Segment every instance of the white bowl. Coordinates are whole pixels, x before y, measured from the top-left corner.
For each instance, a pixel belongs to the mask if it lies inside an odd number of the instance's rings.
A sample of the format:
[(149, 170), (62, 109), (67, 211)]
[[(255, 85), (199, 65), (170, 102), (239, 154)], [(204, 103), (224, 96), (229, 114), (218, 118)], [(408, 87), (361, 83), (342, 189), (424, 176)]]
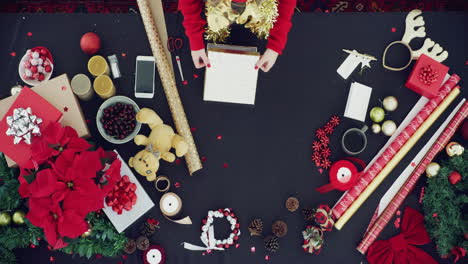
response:
[(26, 62), (28, 58), (28, 56), (26, 53), (22, 58), (19, 64), (18, 69), (19, 74), (22, 81), (31, 86), (35, 86), (41, 83), (50, 79), (53, 72), (54, 66), (51, 61), (47, 58), (48, 61), (50, 62), (51, 70), (49, 73), (45, 73), (44, 75), (45, 77), (43, 81), (35, 80), (27, 80), (23, 78), (24, 73), (25, 71), (25, 67), (23, 66), (24, 62)]
[(128, 104), (132, 105), (134, 107), (136, 114), (140, 110), (139, 106), (131, 99), (127, 97), (123, 96), (115, 96), (110, 98), (103, 102), (97, 112), (96, 118), (96, 122), (98, 130), (103, 138), (109, 142), (115, 144), (121, 144), (126, 143), (133, 139), (139, 132), (141, 127), (141, 123), (137, 121), (133, 132), (129, 135), (123, 139), (116, 139), (106, 133), (100, 121), (103, 115), (104, 110), (108, 107), (117, 103), (121, 103)]

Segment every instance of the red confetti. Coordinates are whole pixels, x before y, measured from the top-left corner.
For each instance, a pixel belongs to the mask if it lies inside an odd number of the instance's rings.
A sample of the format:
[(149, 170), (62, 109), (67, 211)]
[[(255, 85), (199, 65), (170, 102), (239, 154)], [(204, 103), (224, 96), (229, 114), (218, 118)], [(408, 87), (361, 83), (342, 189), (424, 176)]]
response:
[(193, 74), (194, 79), (197, 79), (199, 76), (197, 74)]
[(175, 182), (174, 184), (175, 188), (180, 188), (181, 186), (182, 185), (178, 182)]
[(185, 85), (189, 84), (188, 83), (187, 79), (186, 81), (185, 79), (182, 83)]
[(127, 260), (128, 259), (128, 255), (124, 255), (126, 254), (122, 255), (122, 259)]
[(49, 244), (49, 246), (47, 246), (47, 248), (50, 252), (52, 249), (52, 248)]
[(224, 163), (223, 166), (224, 168), (228, 168), (229, 165), (226, 163)]
[(39, 237), (35, 240), (40, 241), (41, 241), (41, 238)]
[(56, 260), (54, 256), (50, 256), (49, 259), (50, 262), (55, 262), (55, 260)]
[(13, 57), (17, 56), (16, 55), (16, 52), (12, 52), (9, 54)]
[(86, 123), (90, 123), (92, 121), (90, 119), (86, 119)]
[(191, 132), (194, 132), (198, 129), (196, 127), (192, 127), (190, 128)]
[(250, 250), (252, 253), (255, 253), (256, 249), (255, 247), (251, 247)]
[(222, 138), (221, 134), (220, 136), (219, 134), (216, 138), (217, 140), (221, 140)]
[(68, 112), (68, 107), (64, 107), (63, 111), (64, 109), (64, 112)]
[(235, 248), (239, 248), (240, 246), (240, 244), (235, 244)]
[(419, 201), (417, 201), (421, 204), (423, 201), (425, 193), (425, 187), (422, 187), (420, 193), (419, 197)]
[(181, 163), (181, 161), (178, 157), (175, 161), (175, 165), (176, 163), (177, 165)]
[(267, 255), (265, 257), (266, 262), (267, 261), (271, 258)]
[(323, 169), (319, 168), (321, 169), (318, 169), (319, 173), (322, 174), (323, 173)]
[(413, 161), (411, 164), (412, 167), (415, 167), (416, 165), (415, 161), (414, 163)]
[(329, 10), (325, 10), (325, 13), (329, 13), (330, 11)]
[(102, 255), (100, 254), (96, 254), (95, 257), (97, 259), (101, 259), (102, 257)]
[(468, 61), (467, 62), (466, 60), (465, 65), (468, 65)]
[(432, 216), (434, 218), (438, 217), (438, 214), (437, 213), (433, 213)]
[(401, 211), (399, 210), (397, 210), (396, 215), (400, 216), (401, 215)]
[(31, 243), (29, 247), (33, 249), (36, 248), (36, 245), (35, 245)]
[(62, 91), (66, 91), (67, 89), (67, 87), (66, 86), (62, 86), (61, 89)]
[(202, 256), (205, 256), (207, 254), (204, 252), (203, 251)]
[(27, 35), (29, 37), (31, 37), (33, 35), (32, 32), (28, 32)]
[(401, 222), (400, 218), (396, 218), (394, 222), (395, 229), (396, 227), (397, 229), (400, 228), (400, 220)]
[(398, 30), (394, 27), (392, 27), (391, 29), (391, 33), (392, 31), (393, 33), (397, 31)]
[(121, 53), (122, 58), (123, 57), (126, 57), (128, 55), (125, 53)]
[(206, 162), (207, 158), (204, 156), (202, 156), (201, 159), (202, 162)]

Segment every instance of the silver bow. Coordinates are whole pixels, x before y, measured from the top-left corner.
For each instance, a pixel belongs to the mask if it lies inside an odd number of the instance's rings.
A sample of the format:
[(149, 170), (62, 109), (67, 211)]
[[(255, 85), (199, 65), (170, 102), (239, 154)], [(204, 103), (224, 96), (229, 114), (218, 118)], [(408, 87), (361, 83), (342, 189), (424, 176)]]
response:
[(40, 136), (40, 129), (38, 125), (42, 123), (42, 119), (32, 114), (31, 108), (29, 107), (25, 109), (23, 108), (14, 108), (12, 116), (7, 116), (6, 121), (8, 125), (8, 128), (5, 134), (9, 136), (14, 136), (13, 144), (19, 144), (23, 139), (26, 144), (31, 144), (32, 136)]
[(146, 150), (150, 152), (158, 159), (160, 158), (160, 152), (158, 150), (154, 150), (153, 147), (153, 146), (154, 145), (150, 144), (146, 146), (145, 150)]

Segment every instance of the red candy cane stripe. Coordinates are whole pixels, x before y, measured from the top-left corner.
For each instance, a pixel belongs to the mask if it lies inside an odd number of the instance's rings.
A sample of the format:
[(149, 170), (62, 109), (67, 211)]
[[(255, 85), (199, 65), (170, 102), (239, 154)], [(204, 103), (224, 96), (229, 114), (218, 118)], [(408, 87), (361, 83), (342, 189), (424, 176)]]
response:
[(468, 101), (463, 104), (463, 105), (438, 138), (432, 146), (429, 151), (423, 159), (388, 205), (381, 215), (365, 235), (363, 239), (356, 249), (364, 255), (370, 246), (377, 238), (406, 198), (410, 193), (412, 191), (421, 175), (423, 175), (427, 166), (439, 152), (441, 152), (448, 143), (460, 125), (468, 115)]
[(398, 151), (408, 140), (450, 92), (460, 80), (460, 76), (453, 74), (445, 83), (439, 91), (437, 95), (429, 101), (396, 138), (377, 160), (364, 174), (353, 187), (344, 194), (342, 199), (337, 202), (333, 209), (334, 216), (338, 219), (349, 207), (363, 191), (368, 185), (379, 173), (382, 169), (395, 155)]

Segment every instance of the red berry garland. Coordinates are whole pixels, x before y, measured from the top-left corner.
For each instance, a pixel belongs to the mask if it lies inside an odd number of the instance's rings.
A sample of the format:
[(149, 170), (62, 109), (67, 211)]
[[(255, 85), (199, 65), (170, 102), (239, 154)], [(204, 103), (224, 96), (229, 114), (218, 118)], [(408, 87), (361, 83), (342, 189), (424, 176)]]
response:
[(315, 133), (317, 140), (312, 143), (312, 148), (313, 152), (311, 158), (311, 159), (319, 169), (319, 170), (324, 169), (328, 169), (331, 165), (330, 157), (331, 155), (331, 151), (329, 147), (330, 140), (329, 137), (334, 131), (336, 127), (340, 122), (340, 118), (337, 116), (332, 116), (328, 123), (324, 127), (317, 129), (316, 133)]

